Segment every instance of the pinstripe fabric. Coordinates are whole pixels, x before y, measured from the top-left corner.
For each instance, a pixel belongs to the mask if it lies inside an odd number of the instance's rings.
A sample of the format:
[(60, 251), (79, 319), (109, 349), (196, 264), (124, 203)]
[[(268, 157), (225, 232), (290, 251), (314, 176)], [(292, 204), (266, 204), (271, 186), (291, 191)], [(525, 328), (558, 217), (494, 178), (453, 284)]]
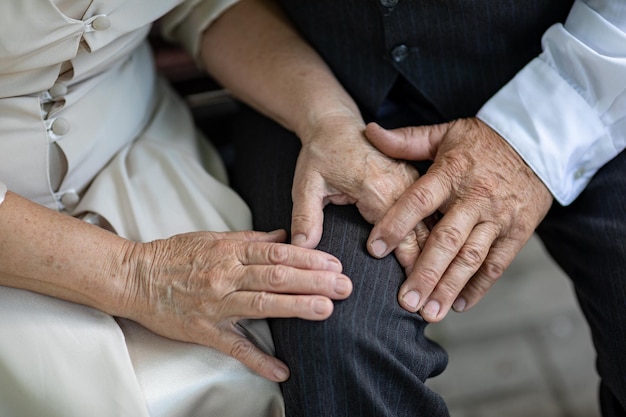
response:
[[(470, 116), (540, 50), (540, 36), (549, 25), (564, 20), (572, 0), (505, 0), (399, 0), (395, 7), (387, 9), (374, 0), (280, 0), (307, 40), (318, 50), (370, 119), (389, 127), (439, 122), (463, 116)], [(338, 256), (355, 285), (353, 296), (336, 304), (335, 314), (327, 321), (276, 320), (270, 321), (278, 355), (291, 366), (293, 377), (282, 386), (288, 416), (413, 416), (436, 417), (449, 415), (441, 398), (422, 383), (429, 377), (442, 371), (448, 361), (443, 349), (424, 338), (424, 321), (399, 309), (395, 297), (404, 275), (392, 256), (376, 262), (364, 251), (369, 227), (352, 207), (329, 207), (325, 211), (325, 228), (320, 248)], [(626, 157), (623, 153), (598, 173), (588, 188), (571, 207), (553, 207), (538, 231), (555, 259), (573, 279), (579, 299), (591, 327), (598, 354), (598, 366), (602, 377), (601, 398), (604, 416), (624, 416), (626, 405), (626, 370), (622, 355), (626, 348), (624, 304), (626, 297), (623, 262), (626, 257), (623, 237), (626, 233), (626, 185), (622, 175), (626, 167)], [(238, 155), (232, 183), (252, 208), (256, 229), (289, 228), (291, 207), (290, 192), (292, 175), (299, 146), (297, 139), (272, 123), (246, 110), (236, 119), (234, 135)], [(409, 46), (405, 59), (395, 63), (389, 54), (398, 43)]]
[[(396, 296), (405, 275), (393, 255), (379, 261), (373, 258), (365, 251), (365, 242), (371, 226), (364, 221), (353, 206), (328, 206), (325, 211), (324, 233), (319, 248), (335, 255), (341, 260), (346, 274), (353, 280), (354, 292), (347, 300), (335, 303), (335, 310), (330, 319), (322, 322), (312, 322), (294, 319), (270, 320), (277, 355), (291, 367), (292, 378), (282, 385), (287, 416), (331, 417), (336, 416), (412, 416), (443, 417), (449, 415), (442, 398), (424, 385), (426, 379), (441, 372), (447, 364), (447, 355), (439, 346), (424, 337), (425, 323), (419, 315), (408, 313), (399, 307)], [(252, 207), (254, 227), (260, 230), (289, 229), (291, 208), (291, 180), (300, 143), (292, 134), (245, 108), (237, 117), (232, 136), (237, 148), (237, 158), (231, 177), (231, 184)]]

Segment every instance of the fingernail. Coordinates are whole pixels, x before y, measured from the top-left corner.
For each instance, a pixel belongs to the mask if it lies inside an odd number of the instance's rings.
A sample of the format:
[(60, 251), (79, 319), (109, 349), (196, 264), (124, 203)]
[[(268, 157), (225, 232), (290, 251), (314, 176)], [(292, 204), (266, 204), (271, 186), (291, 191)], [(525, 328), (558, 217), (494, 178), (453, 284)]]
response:
[(436, 318), (440, 311), (440, 306), (439, 302), (432, 300), (431, 300), (424, 306), (423, 310), (424, 314), (430, 317), (435, 318)]
[(295, 245), (300, 245), (305, 243), (307, 239), (306, 235), (302, 234), (298, 234), (294, 236), (293, 236), (291, 240), (291, 243)]
[(327, 311), (327, 302), (322, 299), (318, 299), (314, 301), (312, 306), (313, 310), (316, 314), (325, 314)]
[(274, 369), (274, 376), (280, 381), (284, 381), (287, 379), (289, 374), (287, 370), (279, 367)]
[(371, 247), (374, 255), (378, 257), (382, 257), (386, 252), (387, 250), (387, 246), (385, 242), (379, 239), (372, 242)]
[(284, 229), (275, 229), (277, 230), (273, 230), (269, 232), (266, 232), (271, 235), (277, 235), (283, 233)]
[(335, 286), (334, 288), (335, 292), (341, 295), (342, 295), (346, 294), (349, 290), (350, 286), (348, 279), (344, 278), (337, 278), (335, 282)]
[(420, 301), (420, 295), (415, 291), (409, 291), (402, 298), (406, 305), (410, 307), (411, 309), (416, 310), (418, 305)]
[(339, 272), (339, 274), (342, 270), (342, 266), (341, 262), (336, 259), (332, 258), (329, 258), (328, 261), (328, 265), (330, 266), (330, 270), (335, 272)]
[(456, 299), (452, 306), (453, 309), (458, 312), (462, 312), (465, 310), (467, 303), (465, 299), (461, 297), (460, 297)]

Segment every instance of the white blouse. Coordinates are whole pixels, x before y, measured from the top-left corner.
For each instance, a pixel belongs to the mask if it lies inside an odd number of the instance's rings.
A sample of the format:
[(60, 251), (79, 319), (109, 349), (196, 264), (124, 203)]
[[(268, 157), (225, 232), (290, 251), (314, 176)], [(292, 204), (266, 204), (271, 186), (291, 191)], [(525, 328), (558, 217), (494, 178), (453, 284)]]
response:
[[(0, 4), (0, 201), (7, 188), (55, 210), (78, 216), (84, 213), (101, 216), (121, 236), (138, 241), (147, 241), (185, 232), (204, 230), (218, 231), (251, 229), (251, 215), (245, 203), (226, 184), (225, 170), (217, 153), (206, 140), (200, 140), (186, 105), (156, 73), (146, 38), (154, 20), (160, 19), (167, 37), (183, 42), (192, 51), (197, 52), (201, 33), (233, 0), (7, 0)], [(115, 318), (94, 309), (23, 290), (0, 286), (0, 416), (38, 415), (72, 417), (86, 416), (105, 417), (118, 415), (144, 417), (239, 416), (284, 417), (284, 405), (278, 384), (258, 376), (232, 357), (207, 347), (163, 338), (130, 321)], [(265, 319), (239, 322), (268, 354), (273, 352), (272, 339)]]
[(144, 44), (152, 23), (163, 16), (163, 26), (168, 37), (183, 42), (192, 52), (198, 49), (199, 35), (213, 19), (234, 2), (229, 0), (21, 0), (0, 2), (0, 179), (11, 190), (51, 208), (64, 210), (76, 205), (84, 189), (112, 156), (144, 130), (155, 107), (154, 94), (155, 75), (150, 55)]

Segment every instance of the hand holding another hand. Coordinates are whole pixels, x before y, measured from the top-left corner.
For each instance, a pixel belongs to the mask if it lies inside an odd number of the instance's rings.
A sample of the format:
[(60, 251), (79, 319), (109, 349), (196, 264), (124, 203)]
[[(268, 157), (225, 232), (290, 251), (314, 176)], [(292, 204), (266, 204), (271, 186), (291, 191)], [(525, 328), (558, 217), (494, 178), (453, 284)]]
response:
[(156, 333), (173, 339), (201, 344), (215, 348), (234, 357), (264, 377), (276, 381), (286, 380), (289, 370), (282, 362), (260, 350), (237, 329), (237, 322), (243, 318), (296, 317), (309, 320), (322, 320), (328, 318), (333, 310), (332, 300), (346, 299), (352, 290), (351, 281), (341, 273), (342, 267), (338, 260), (325, 253), (280, 243), (286, 240), (285, 230), (271, 233), (251, 232), (233, 232), (223, 233), (201, 232), (184, 234), (143, 244), (134, 244), (127, 255), (131, 278), (127, 282), (124, 316), (140, 323)]
[(430, 215), (438, 211), (444, 214), (432, 230), (424, 248), (399, 293), (399, 302), (409, 311), (420, 311), (427, 321), (440, 321), (452, 307), (459, 312), (475, 305), (502, 274), (532, 234), (547, 212), (552, 202), (552, 196), (540, 180), (513, 149), (495, 132), (480, 120), (472, 118), (434, 126), (409, 127), (388, 131), (375, 124), (368, 125), (365, 134), (373, 145), (390, 157), (407, 160), (434, 160), (428, 172), (414, 182), (372, 230), (368, 243), (369, 252), (380, 258), (393, 250), (416, 225)]

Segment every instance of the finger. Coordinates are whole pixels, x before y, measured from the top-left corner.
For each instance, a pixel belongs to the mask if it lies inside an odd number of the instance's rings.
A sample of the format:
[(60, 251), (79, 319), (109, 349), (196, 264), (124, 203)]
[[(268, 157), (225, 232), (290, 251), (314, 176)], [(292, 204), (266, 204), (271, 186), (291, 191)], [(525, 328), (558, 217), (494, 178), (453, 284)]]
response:
[(352, 291), (352, 283), (347, 276), (331, 271), (309, 271), (280, 265), (274, 266), (255, 266), (246, 267), (243, 275), (238, 284), (238, 290), (253, 291), (263, 291), (287, 294), (300, 294), (323, 295), (333, 299), (346, 299)]
[(325, 196), (324, 185), (321, 181), (304, 181), (300, 183), (295, 182), (292, 191), (292, 198), (293, 202), (291, 228), (291, 243), (294, 245), (307, 248), (313, 248), (317, 246), (321, 238), (323, 225), (323, 211), (325, 204)]
[(238, 291), (230, 294), (226, 298), (223, 308), (227, 316), (239, 318), (298, 318), (309, 320), (318, 321), (327, 319), (332, 313), (334, 307), (332, 301), (327, 297), (312, 295), (291, 295), (279, 294), (263, 291)]
[(412, 231), (400, 242), (394, 251), (396, 258), (400, 264), (404, 268), (406, 275), (410, 274), (416, 261), (418, 256), (419, 256), (420, 248), (417, 240), (415, 231)]
[(240, 247), (239, 261), (244, 265), (286, 265), (294, 268), (298, 268), (308, 270), (321, 270), (338, 272), (342, 272), (342, 266), (339, 260), (335, 257), (325, 252), (312, 249), (301, 248), (296, 246), (278, 243), (270, 244), (254, 243)]
[(399, 244), (410, 231), (444, 204), (450, 194), (450, 184), (443, 181), (440, 175), (427, 173), (418, 179), (407, 189), (374, 227), (370, 233), (368, 240), (368, 251), (375, 257), (384, 257)]
[(439, 321), (446, 316), (454, 302), (458, 300), (458, 296), (472, 277), (479, 269), (485, 260), (492, 244), (497, 237), (499, 232), (498, 227), (492, 223), (480, 223), (474, 228), (450, 265), (425, 303), (421, 313), (424, 319), (431, 322)]
[(213, 341), (209, 341), (208, 346), (212, 346), (216, 348), (238, 360), (252, 370), (267, 379), (277, 382), (283, 382), (289, 378), (289, 369), (283, 362), (272, 356), (267, 354), (260, 349), (252, 342), (246, 338), (233, 328), (222, 332), (218, 335), (219, 341), (217, 344)]
[[(210, 235), (213, 240), (217, 238), (231, 240), (236, 240), (252, 242), (272, 242), (281, 243), (286, 241), (287, 237), (287, 232), (283, 229), (277, 229), (277, 230), (266, 232), (248, 230), (242, 231), (216, 232), (207, 232), (206, 234)], [(198, 232), (202, 234), (206, 232)]]
[(409, 311), (415, 312), (421, 308), (463, 246), (471, 233), (478, 218), (478, 213), (474, 214), (472, 211), (454, 206), (440, 221), (431, 232), (427, 242), (416, 263), (412, 272), (402, 286), (399, 293), (400, 304)]
[(430, 230), (424, 222), (420, 222), (413, 231), (408, 234), (397, 246), (394, 251), (396, 258), (400, 264), (405, 270), (406, 275), (410, 275), (421, 251), (424, 247), (430, 232)]
[(439, 143), (449, 128), (449, 124), (443, 124), (424, 126), (411, 126), (388, 130), (383, 128), (375, 123), (370, 123), (366, 126), (365, 133), (366, 138), (378, 149), (383, 153), (390, 157), (403, 160), (430, 160), (434, 159)]
[(498, 239), (493, 244), (485, 260), (480, 268), (467, 284), (454, 302), (453, 309), (458, 312), (462, 312), (467, 310), (474, 306), (483, 298), (486, 293), (501, 276), (511, 263), (522, 246), (517, 240), (511, 239)]

